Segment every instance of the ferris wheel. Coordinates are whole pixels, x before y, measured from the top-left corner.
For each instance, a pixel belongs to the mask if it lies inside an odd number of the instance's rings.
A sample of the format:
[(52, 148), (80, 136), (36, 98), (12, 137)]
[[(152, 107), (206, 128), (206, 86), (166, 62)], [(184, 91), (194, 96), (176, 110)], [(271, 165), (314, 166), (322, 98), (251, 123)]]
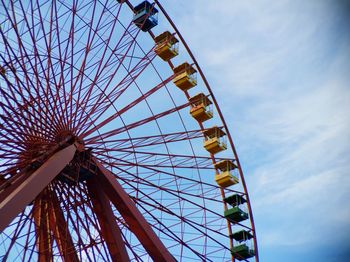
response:
[(151, 2), (103, 0), (34, 0), (30, 1), (0, 0), (0, 261), (249, 261), (258, 261), (258, 250), (251, 206), (240, 163), (224, 119), (208, 82), (184, 39), (159, 1)]

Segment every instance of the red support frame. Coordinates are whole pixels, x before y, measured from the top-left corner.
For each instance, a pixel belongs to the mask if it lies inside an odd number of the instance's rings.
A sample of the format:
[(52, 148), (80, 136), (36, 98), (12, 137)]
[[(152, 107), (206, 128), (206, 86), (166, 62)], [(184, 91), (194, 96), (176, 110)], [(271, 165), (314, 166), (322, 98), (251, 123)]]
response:
[(122, 236), (121, 230), (120, 230), (113, 213), (111, 206), (107, 197), (103, 191), (99, 181), (95, 175), (94, 177), (90, 178), (86, 183), (89, 194), (93, 207), (94, 213), (96, 214), (99, 224), (101, 228), (101, 232), (102, 236), (105, 241), (110, 253), (113, 262), (126, 262), (130, 261)]
[(58, 247), (60, 253), (63, 258), (65, 262), (80, 262), (71, 236), (68, 230), (68, 225), (64, 216), (64, 214), (57, 197), (55, 192), (49, 189), (47, 189), (49, 197), (49, 201), (51, 205), (49, 213), (50, 224), (50, 229), (53, 234)]
[(107, 196), (117, 209), (129, 226), (130, 229), (135, 235), (148, 253), (154, 261), (176, 261), (174, 257), (169, 252), (154, 232), (151, 227), (137, 208), (134, 202), (130, 198), (129, 196), (118, 182), (113, 174), (103, 166), (100, 162), (95, 159), (92, 159), (100, 171), (95, 180), (98, 184), (94, 186), (99, 187), (103, 187)]
[(2, 232), (19, 213), (24, 210), (26, 206), (34, 200), (36, 196), (40, 194), (44, 189), (64, 168), (73, 158), (75, 153), (77, 149), (74, 144), (63, 149), (56, 153), (52, 156), (39, 168), (30, 175), (26, 180), (22, 181), (20, 185), (17, 186), (17, 188), (8, 194), (6, 189), (0, 194), (5, 196), (3, 200), (0, 203), (0, 232)]
[(34, 201), (33, 212), (33, 217), (35, 222), (35, 226), (36, 238), (37, 242), (36, 243), (38, 251), (38, 262), (49, 262), (53, 261), (52, 242), (52, 238), (49, 227), (50, 227), (49, 216), (48, 204), (46, 190), (40, 194), (40, 196)]

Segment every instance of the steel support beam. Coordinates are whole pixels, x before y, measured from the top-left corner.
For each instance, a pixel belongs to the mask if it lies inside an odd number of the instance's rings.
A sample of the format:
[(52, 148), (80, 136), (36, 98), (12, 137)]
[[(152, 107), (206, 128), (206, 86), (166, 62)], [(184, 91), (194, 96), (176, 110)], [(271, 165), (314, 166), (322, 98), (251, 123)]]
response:
[(35, 223), (35, 230), (37, 238), (37, 242), (36, 243), (38, 251), (38, 262), (53, 262), (52, 243), (52, 238), (50, 233), (49, 224), (49, 217), (48, 202), (46, 196), (46, 192), (42, 192), (41, 196), (34, 201), (33, 211), (33, 215)]
[(151, 227), (137, 208), (135, 204), (119, 183), (114, 175), (108, 170), (97, 160), (93, 159), (94, 162), (100, 171), (96, 178), (103, 188), (105, 193), (109, 199), (114, 205), (122, 216), (129, 227), (129, 228), (134, 234), (154, 261), (176, 261), (174, 257), (170, 253), (154, 232)]
[(87, 186), (90, 198), (93, 206), (93, 210), (97, 217), (99, 224), (101, 228), (101, 234), (106, 243), (111, 256), (113, 262), (126, 262), (130, 261), (122, 236), (121, 232), (114, 216), (110, 203), (105, 194), (102, 188), (102, 186), (99, 179), (95, 176), (87, 180)]
[[(59, 151), (52, 156), (39, 168), (30, 175), (26, 180), (19, 184), (17, 188), (7, 195), (0, 203), (0, 232), (2, 232), (20, 212), (22, 212), (28, 204), (32, 202), (39, 193), (43, 191), (46, 186), (56, 177), (73, 158), (76, 151), (76, 146), (73, 144)], [(2, 193), (6, 194), (6, 190)]]
[(65, 217), (58, 200), (55, 192), (51, 190), (47, 190), (48, 192), (48, 198), (50, 202), (50, 206), (51, 210), (49, 212), (50, 224), (50, 229), (53, 234), (58, 247), (60, 253), (65, 262), (80, 262), (70, 233), (68, 227)]

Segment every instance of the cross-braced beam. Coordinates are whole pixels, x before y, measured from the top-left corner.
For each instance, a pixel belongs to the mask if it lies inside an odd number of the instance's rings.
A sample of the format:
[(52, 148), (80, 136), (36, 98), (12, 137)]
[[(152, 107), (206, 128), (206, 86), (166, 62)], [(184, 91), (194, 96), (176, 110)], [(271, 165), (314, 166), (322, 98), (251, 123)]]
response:
[(0, 232), (2, 232), (18, 214), (24, 210), (26, 206), (34, 200), (44, 189), (64, 168), (73, 158), (76, 151), (76, 146), (73, 144), (59, 151), (52, 156), (40, 167), (35, 171), (16, 188), (16, 189), (9, 193), (5, 190), (0, 193), (1, 196), (5, 196), (0, 203)]
[(98, 178), (95, 176), (89, 179), (88, 179), (86, 184), (88, 189), (89, 193), (93, 206), (93, 210), (98, 220), (99, 224), (101, 228), (101, 234), (106, 243), (110, 253), (113, 262), (126, 262), (130, 261), (125, 246), (122, 236), (121, 232), (114, 216), (110, 203), (101, 186), (100, 185)]
[(174, 257), (170, 253), (154, 232), (146, 220), (137, 208), (135, 204), (117, 181), (115, 176), (108, 170), (97, 160), (93, 159), (99, 171), (96, 177), (96, 182), (95, 187), (99, 187), (103, 188), (105, 193), (109, 199), (117, 209), (128, 225), (130, 229), (135, 235), (148, 253), (154, 261), (175, 261)]

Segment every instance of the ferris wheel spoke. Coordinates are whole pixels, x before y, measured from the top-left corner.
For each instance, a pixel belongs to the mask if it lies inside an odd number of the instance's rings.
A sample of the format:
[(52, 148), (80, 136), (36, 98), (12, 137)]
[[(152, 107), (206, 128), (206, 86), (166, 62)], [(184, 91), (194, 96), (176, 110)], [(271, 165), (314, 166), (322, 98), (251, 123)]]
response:
[[(14, 87), (14, 86), (5, 76), (5, 81), (7, 82), (9, 89), (10, 93), (12, 93), (12, 95), (11, 100), (16, 104), (18, 108), (23, 108), (23, 106), (19, 104), (19, 103), (18, 99), (14, 99), (17, 94), (25, 104), (29, 104), (33, 103), (38, 106), (36, 107), (32, 106), (33, 112), (26, 110), (26, 112), (32, 116), (33, 116), (34, 111), (35, 113), (34, 118), (40, 123), (45, 123), (43, 115), (41, 112), (42, 108), (41, 101), (41, 95), (37, 93), (38, 94), (37, 99), (34, 98), (30, 92), (26, 84), (24, 84), (16, 75), (16, 80), (19, 85), (20, 83), (19, 88)], [(26, 72), (27, 77), (25, 77), (28, 82), (29, 86), (32, 86), (34, 90), (36, 90), (35, 85)], [(28, 93), (30, 98), (29, 102), (23, 93), (23, 90), (27, 90)], [(22, 66), (17, 57), (15, 57), (16, 61), (18, 61), (21, 66), (22, 68)], [(43, 107), (47, 112), (51, 111), (47, 108)], [(4, 57), (0, 54), (1, 58), (4, 59)], [(5, 94), (2, 90), (2, 92), (5, 97)], [(9, 94), (6, 93), (7, 98)], [(13, 112), (18, 112), (15, 110), (13, 110)], [(23, 67), (22, 70), (26, 71)], [(1, 30), (0, 31), (2, 34)], [(30, 63), (32, 62), (27, 62)]]
[[(95, 98), (96, 104), (90, 109), (89, 115), (93, 115), (92, 120), (97, 121), (115, 102), (135, 81), (148, 66), (156, 56), (152, 48), (143, 58), (139, 60), (139, 61), (127, 74), (114, 89), (113, 87), (110, 92), (106, 94), (104, 89), (96, 99)], [(172, 79), (168, 79), (155, 87), (150, 91), (149, 95), (155, 92), (162, 87)], [(106, 86), (108, 86), (112, 80), (120, 65), (122, 65), (122, 60), (113, 74)], [(91, 125), (87, 124), (85, 119), (79, 126), (85, 126), (89, 127)], [(111, 117), (107, 123), (117, 117), (118, 113)], [(140, 97), (139, 101), (136, 100), (134, 105), (130, 105), (130, 108), (141, 101), (143, 100)], [(129, 108), (127, 107), (123, 110), (127, 111)], [(86, 127), (85, 129), (80, 132), (86, 132)], [(92, 131), (88, 132), (88, 134), (94, 132)]]
[[(137, 195), (141, 187), (147, 188), (149, 190), (148, 197), (158, 193), (160, 189), (168, 193), (176, 199), (174, 203), (177, 203), (179, 201), (186, 201), (191, 198), (195, 199), (198, 198), (212, 202), (221, 203), (217, 200), (213, 200), (213, 197), (219, 195), (217, 188), (209, 188), (202, 194), (198, 194), (198, 186), (201, 183), (193, 183), (189, 184), (187, 188), (175, 189), (169, 188), (166, 184), (162, 185), (155, 184), (151, 182), (157, 182), (160, 180), (152, 181), (152, 177), (146, 179), (144, 178), (136, 177), (133, 179), (129, 179), (123, 178), (121, 180), (129, 185), (129, 183), (137, 183), (137, 188), (129, 193), (136, 193)], [(177, 199), (178, 195), (182, 195), (183, 196)], [(127, 173), (124, 169), (124, 173)], [(215, 215), (219, 215), (216, 212)], [(173, 203), (168, 205), (171, 206)], [(203, 210), (206, 211), (205, 207)], [(139, 198), (135, 199), (138, 200)], [(194, 187), (197, 186), (197, 188)]]
[[(100, 39), (100, 46), (104, 45), (104, 49), (102, 53), (103, 54), (99, 61), (89, 66), (92, 67), (92, 66), (96, 67), (98, 62), (98, 67), (96, 71), (96, 75), (90, 87), (87, 91), (85, 95), (83, 95), (83, 75), (82, 75), (80, 83), (78, 90), (79, 90), (79, 94), (82, 93), (82, 97), (78, 96), (77, 100), (77, 104), (82, 105), (80, 104), (86, 105), (90, 97), (92, 92), (93, 84), (95, 81), (97, 84), (98, 75), (102, 73), (103, 70), (100, 71), (102, 64), (105, 59), (105, 56), (111, 40), (118, 19), (114, 19), (106, 25), (111, 24), (105, 31), (109, 30), (106, 41), (98, 34), (97, 34), (99, 26), (106, 9), (107, 1), (103, 7), (102, 13), (99, 18), (99, 20), (96, 26), (96, 29), (93, 30), (94, 33), (90, 42), (90, 46), (87, 49), (83, 64), (84, 64), (84, 68), (81, 69), (80, 72), (83, 72), (86, 65), (87, 54), (92, 48), (93, 41), (95, 36)], [(74, 122), (76, 122), (78, 107), (74, 115)], [(104, 70), (107, 66), (109, 57), (103, 67)], [(90, 37), (91, 30), (90, 28), (88, 40)], [(118, 16), (120, 11), (120, 5), (117, 16)], [(97, 48), (96, 44), (93, 48)], [(81, 110), (84, 111), (85, 107)], [(113, 74), (112, 76), (109, 78), (113, 78)], [(89, 27), (92, 28), (92, 26)]]
[[(37, 7), (40, 23), (40, 29), (43, 35), (43, 38), (47, 52), (46, 64), (44, 67), (43, 64), (44, 61), (41, 62), (43, 73), (45, 77), (46, 81), (46, 87), (44, 91), (44, 94), (48, 97), (52, 98), (52, 101), (47, 100), (45, 101), (47, 104), (47, 108), (51, 103), (51, 109), (54, 113), (56, 111), (57, 103), (57, 99), (55, 99), (55, 96), (49, 82), (49, 79), (52, 78), (56, 85), (54, 86), (57, 86), (57, 82), (54, 74), (53, 74), (49, 72), (54, 71), (52, 63), (52, 43), (53, 21), (53, 1), (51, 4), (51, 8), (47, 7), (49, 8), (46, 13), (47, 16), (50, 16), (49, 26), (49, 30), (48, 34), (45, 30), (43, 23), (44, 17), (43, 19), (41, 8), (38, 1), (36, 1)], [(23, 13), (26, 11), (23, 9), (23, 5), (20, 3)], [(27, 21), (26, 17), (25, 20)]]
[[(106, 125), (132, 108), (149, 97), (149, 96), (153, 94), (163, 87), (173, 79), (173, 75), (167, 79), (154, 87), (144, 94), (143, 94), (132, 102), (120, 110), (116, 113), (112, 115), (95, 126), (91, 129), (87, 131), (84, 135), (87, 136), (91, 134)], [(90, 126), (92, 124), (91, 122), (86, 126)], [(124, 89), (120, 91), (122, 92), (126, 89), (124, 87)], [(97, 119), (91, 121), (96, 122)], [(103, 111), (100, 115), (104, 113)]]
[[(195, 185), (199, 185), (203, 186), (208, 187), (208, 191), (216, 191), (219, 187), (206, 182), (201, 181), (197, 179), (176, 174), (170, 172), (165, 169), (158, 169), (150, 166), (139, 164), (134, 164), (121, 159), (117, 159), (117, 161), (112, 163), (106, 163), (110, 166), (119, 170), (121, 174), (123, 173), (127, 173), (136, 180), (141, 179), (146, 180), (150, 182), (153, 181), (159, 183), (162, 181), (162, 185), (165, 186), (177, 180), (187, 181), (188, 187), (185, 191), (180, 191), (178, 188), (174, 189), (174, 192), (180, 192), (184, 194), (191, 194), (189, 189), (196, 190), (191, 186)], [(140, 171), (138, 177), (131, 172), (127, 170), (130, 169), (131, 171), (134, 166), (142, 168), (147, 171), (144, 178), (140, 178)], [(197, 192), (196, 195), (200, 197), (205, 197), (205, 193), (208, 194), (208, 192)], [(120, 164), (120, 162), (126, 162), (130, 165), (128, 166), (125, 165), (126, 168), (123, 167), (123, 164)], [(126, 180), (122, 175), (117, 177), (122, 180)], [(241, 193), (242, 192), (231, 190), (231, 192)], [(162, 179), (156, 178), (161, 174)], [(152, 177), (155, 176), (155, 178)], [(114, 159), (116, 158), (111, 158)]]
[[(14, 228), (14, 230), (7, 235), (9, 235), (7, 240), (5, 240), (3, 244), (6, 246), (6, 251), (3, 256), (1, 260), (6, 261), (8, 258), (13, 248), (14, 250), (16, 241), (15, 243), (16, 238), (18, 238), (22, 232), (28, 229), (25, 227), (28, 221), (30, 220), (28, 216), (26, 216), (24, 212), (23, 212), (16, 217), (17, 221), (12, 225)], [(6, 242), (10, 242), (8, 243), (6, 245)]]
[[(19, 32), (16, 26), (14, 26), (14, 31), (17, 37), (18, 45), (20, 51), (21, 57), (25, 57), (27, 62), (30, 66), (36, 76), (37, 82), (43, 93), (45, 95), (48, 97), (48, 91), (51, 90), (47, 87), (49, 82), (49, 76), (45, 73), (43, 74), (45, 81), (42, 81), (39, 79), (37, 67), (38, 65), (44, 73), (45, 71), (45, 67), (43, 63), (45, 62), (40, 59), (40, 56), (35, 56), (35, 66), (33, 66), (32, 62), (29, 57), (30, 57), (26, 48), (26, 44), (23, 42)], [(48, 120), (48, 116), (52, 118), (54, 116), (48, 112), (52, 112), (53, 108), (51, 103), (48, 103), (49, 99), (47, 99), (41, 104), (41, 108), (44, 104), (47, 114), (42, 116), (44, 120)], [(37, 42), (34, 35), (28, 29), (30, 39), (32, 40), (33, 47), (36, 53), (38, 53)], [(20, 6), (22, 10), (24, 19), (28, 28), (30, 28), (23, 6), (20, 1)], [(10, 20), (13, 25), (17, 24), (16, 23), (16, 17), (13, 11), (13, 21), (11, 18)], [(12, 3), (12, 11), (15, 9)], [(28, 70), (22, 70), (27, 74), (26, 71)], [(42, 85), (46, 84), (46, 88)], [(44, 37), (44, 38), (46, 42), (46, 38)], [(28, 76), (26, 77), (30, 80)], [(40, 13), (40, 8), (39, 11)]]
[(105, 188), (105, 192), (109, 199), (122, 215), (125, 221), (129, 224), (131, 229), (148, 253), (154, 260), (164, 261), (174, 261), (173, 257), (170, 254), (163, 244), (157, 237), (131, 200), (119, 183), (115, 179), (112, 173), (109, 171), (94, 158), (94, 162), (101, 173), (98, 179), (95, 179), (95, 184), (98, 183)]
[[(40, 112), (34, 107), (29, 108), (25, 105), (31, 104), (25, 97), (21, 97), (25, 104), (23, 105), (19, 103), (18, 99), (16, 99), (13, 88), (12, 90), (12, 96), (2, 90), (1, 91), (3, 98), (8, 102), (5, 104), (0, 102), (0, 107), (3, 113), (6, 113), (14, 122), (14, 116), (24, 125), (26, 125), (26, 129), (31, 129), (31, 130), (44, 135), (51, 136), (48, 134), (44, 134), (49, 132), (53, 127), (50, 122), (46, 123), (42, 121)], [(46, 128), (42, 131), (46, 133), (43, 133), (37, 129), (37, 125), (34, 123), (38, 123)], [(7, 80), (8, 85), (11, 87), (14, 85)], [(34, 99), (31, 100), (34, 101)]]
[[(130, 179), (123, 177), (119, 177), (123, 182), (127, 183), (130, 187), (134, 189), (136, 194), (141, 193), (145, 198), (149, 198), (149, 200), (155, 201), (155, 198), (152, 196), (158, 194), (159, 190), (164, 191), (176, 200), (174, 203), (181, 201), (187, 202), (196, 208), (200, 210), (204, 210), (212, 214), (212, 215), (221, 217), (222, 215), (215, 212), (195, 202), (196, 198), (202, 199), (206, 196), (201, 196), (197, 194), (193, 194), (188, 191), (188, 188), (186, 188), (182, 185), (183, 188), (179, 189), (172, 189), (167, 183), (160, 185), (152, 183), (149, 178), (143, 178), (139, 176), (135, 175), (128, 171), (124, 170), (122, 171), (134, 179)], [(148, 193), (146, 194), (141, 191), (133, 185), (135, 183), (138, 185), (142, 185), (149, 189)], [(195, 185), (198, 189), (200, 183), (197, 180), (197, 183), (193, 183), (188, 186), (189, 188), (193, 188)], [(212, 201), (212, 199), (208, 197), (207, 200)], [(219, 202), (214, 200), (213, 202)], [(172, 203), (168, 205), (172, 205)], [(139, 197), (136, 198), (139, 199)]]
[(50, 127), (46, 127), (48, 129), (43, 132), (34, 128), (33, 127), (35, 123), (31, 118), (23, 117), (21, 119), (21, 111), (17, 110), (13, 112), (14, 111), (10, 110), (14, 108), (11, 105), (8, 109), (8, 106), (1, 103), (0, 104), (0, 108), (9, 116), (2, 115), (1, 113), (0, 117), (3, 122), (1, 125), (4, 129), (8, 131), (8, 134), (12, 134), (15, 133), (20, 137), (27, 136), (29, 135), (33, 137), (41, 137), (39, 136), (46, 137), (44, 136), (50, 137), (49, 131), (52, 131)]
[[(74, 65), (74, 55), (75, 37), (74, 33), (76, 29), (75, 28), (75, 15), (77, 11), (77, 1), (73, 0), (71, 8), (65, 7), (70, 11), (71, 17), (66, 18), (67, 22), (71, 21), (69, 28), (69, 31), (65, 40), (61, 42), (61, 46), (63, 46), (63, 49), (60, 49), (63, 54), (64, 59), (60, 61), (60, 77), (59, 84), (64, 90), (68, 89), (68, 91), (64, 91), (65, 95), (64, 99), (63, 110), (65, 117), (63, 118), (65, 122), (65, 128), (69, 127), (69, 118), (68, 120), (69, 113), (72, 109), (71, 99), (73, 94), (72, 90), (66, 86), (66, 79), (70, 79), (71, 83), (70, 87), (72, 86), (73, 76), (74, 72), (73, 71), (74, 67), (71, 65)], [(63, 45), (64, 41), (65, 42), (65, 48)], [(62, 33), (60, 32), (57, 34), (59, 35)], [(65, 69), (66, 64), (68, 67)], [(62, 2), (59, 3), (63, 5)], [(63, 74), (66, 72), (66, 75)]]
[[(144, 119), (138, 121), (108, 132), (103, 133), (100, 135), (85, 139), (87, 143), (92, 143), (97, 140), (100, 139), (106, 139), (117, 134), (127, 131), (145, 124), (150, 122), (168, 115), (181, 110), (189, 106), (189, 102), (187, 103), (186, 103), (168, 110), (164, 111), (163, 112)], [(87, 136), (84, 134), (80, 135), (84, 138)]]
[[(152, 212), (146, 209), (145, 206), (151, 206), (155, 209), (159, 209), (159, 206), (155, 204), (152, 204), (146, 201), (139, 201), (144, 205), (139, 205), (141, 209), (151, 217), (155, 222), (152, 226), (157, 229), (157, 231), (169, 237), (171, 241), (175, 241), (177, 243), (168, 248), (170, 249), (173, 247), (181, 246), (181, 248), (185, 247), (187, 248), (197, 256), (203, 259), (204, 260), (208, 261), (205, 256), (194, 249), (188, 244), (191, 241), (185, 241), (171, 230), (171, 227), (170, 227), (161, 221), (163, 220), (157, 218), (156, 216), (152, 214)], [(173, 215), (173, 213), (171, 212), (167, 212), (168, 214)], [(164, 207), (161, 207), (161, 210), (164, 211)], [(201, 239), (202, 236), (197, 237)]]
[[(2, 103), (0, 105), (4, 113), (5, 111), (9, 116), (13, 117), (13, 115), (18, 115), (19, 117), (20, 112), (18, 112), (18, 109), (24, 110), (27, 114), (27, 116), (30, 116), (36, 120), (42, 122), (40, 117), (38, 118), (35, 113), (40, 116), (40, 112), (36, 109), (34, 109), (32, 113), (25, 105), (31, 104), (30, 103), (27, 98), (26, 98), (22, 92), (23, 88), (24, 90), (26, 85), (17, 78), (17, 84), (20, 88), (16, 88), (13, 83), (11, 83), (5, 76), (4, 79), (6, 83), (7, 83), (9, 88), (6, 90), (1, 89), (0, 91), (4, 100), (5, 98), (6, 104)], [(21, 120), (27, 121), (27, 117), (23, 117), (23, 114)], [(19, 100), (20, 96), (21, 100), (26, 104), (22, 105)], [(34, 97), (30, 96), (31, 101), (35, 101)], [(0, 53), (0, 57), (3, 58), (3, 57)], [(16, 108), (12, 107), (15, 106)]]
[[(222, 216), (193, 202), (188, 199), (181, 198), (182, 193), (174, 193), (172, 194), (180, 200), (174, 201), (175, 205), (179, 201), (186, 201), (192, 205), (196, 206), (196, 210), (187, 214), (183, 216), (176, 213), (169, 208), (172, 204), (169, 204), (168, 207), (163, 205), (148, 193), (148, 194), (143, 193), (141, 190), (140, 193), (144, 197), (135, 199), (136, 203), (139, 201), (141, 202), (140, 207), (145, 210), (148, 214), (152, 216), (152, 212), (156, 209), (169, 214), (175, 217), (179, 222), (184, 223), (190, 226), (194, 230), (198, 232), (204, 236), (210, 239), (214, 242), (220, 245), (221, 247), (226, 248), (224, 245), (205, 232), (210, 231), (213, 233), (218, 234), (224, 237), (227, 237), (227, 235), (213, 229), (209, 229), (204, 225), (190, 219), (193, 215), (198, 213), (199, 210), (205, 210), (210, 212), (218, 218)], [(145, 205), (151, 206), (154, 210), (146, 210)], [(163, 188), (159, 192), (164, 192), (171, 193)], [(149, 184), (148, 180), (143, 182)], [(169, 224), (166, 228), (170, 228)], [(222, 229), (226, 229), (226, 226), (222, 228)], [(133, 186), (130, 184), (131, 188)]]
[(157, 145), (187, 140), (190, 140), (203, 137), (203, 134), (201, 129), (195, 130), (179, 132), (162, 134), (150, 136), (136, 137), (127, 138), (123, 139), (110, 139), (102, 141), (97, 141), (90, 145), (97, 149), (108, 143), (109, 149), (114, 150), (112, 149), (119, 150), (126, 150), (134, 148), (138, 148)]
[[(80, 100), (81, 100), (84, 72), (88, 62), (88, 58), (91, 53), (92, 46), (94, 42), (94, 38), (96, 37), (103, 15), (100, 15), (94, 30), (93, 26), (95, 15), (97, 2), (94, 1), (89, 24), (86, 25), (89, 27), (87, 40), (84, 48), (85, 52), (82, 55), (80, 68), (78, 70), (78, 74), (75, 76), (73, 84), (73, 75), (71, 75), (72, 82), (71, 93), (77, 93), (77, 104), (79, 105), (81, 104)], [(75, 106), (75, 111), (73, 111), (73, 105), (72, 101), (73, 94), (68, 101), (70, 104), (71, 114), (72, 118), (71, 125), (72, 128), (75, 122), (77, 106)], [(85, 23), (84, 19), (80, 17), (78, 12), (74, 12), (72, 16), (76, 15), (83, 23)], [(75, 48), (71, 47), (71, 60), (73, 63), (74, 55), (74, 49)], [(102, 14), (105, 11), (107, 2), (103, 6)], [(102, 56), (101, 60), (105, 59)]]
[[(20, 141), (16, 142), (13, 140), (15, 139), (7, 140), (0, 139), (0, 143), (4, 146), (0, 149), (0, 151), (9, 153), (20, 152), (21, 149), (22, 151), (25, 147)], [(4, 137), (2, 134), (1, 137)], [(7, 136), (6, 139), (8, 138)]]
[[(65, 65), (64, 61), (66, 61), (66, 57), (64, 59), (63, 53), (62, 46), (63, 48), (63, 43), (61, 37), (59, 26), (59, 19), (57, 5), (57, 1), (55, 0), (53, 2), (53, 6), (55, 14), (55, 21), (54, 19), (55, 27), (55, 33), (57, 41), (57, 45), (52, 49), (56, 50), (58, 49), (58, 50), (57, 69), (60, 73), (57, 73), (58, 82), (56, 86), (57, 88), (57, 94), (56, 99), (60, 100), (60, 108), (61, 112), (60, 116), (61, 120), (63, 126), (67, 126), (67, 122), (64, 109), (64, 106), (62, 106), (67, 104), (67, 93), (66, 88), (64, 84), (63, 75)], [(67, 12), (62, 14), (63, 17), (69, 12), (67, 11)], [(62, 95), (60, 97), (60, 93), (61, 91)], [(67, 51), (65, 55), (66, 56), (67, 55)], [(66, 19), (65, 24), (67, 21)]]
[[(109, 77), (108, 75), (109, 80), (104, 84), (105, 88), (101, 90), (100, 94), (96, 100), (99, 104), (103, 98), (107, 88), (111, 82), (113, 78), (118, 71), (127, 55), (132, 45), (134, 40), (139, 32), (134, 24), (130, 22), (128, 26), (125, 30), (121, 37), (114, 48), (112, 49), (106, 45), (103, 54), (103, 58), (98, 61), (100, 61), (91, 85), (90, 86), (83, 100), (83, 101), (90, 100), (92, 92), (93, 85), (101, 81), (101, 77), (104, 80), (102, 76), (102, 72), (106, 71), (107, 68), (112, 66), (115, 68)], [(104, 58), (107, 52), (107, 48), (110, 52), (110, 55), (108, 57)], [(91, 114), (95, 111), (96, 105), (94, 105), (90, 113)], [(112, 57), (116, 58), (115, 60), (111, 62)], [(111, 102), (108, 100), (103, 103)], [(118, 21), (116, 17), (115, 22)], [(102, 41), (104, 43), (103, 38)]]
[[(214, 169), (211, 157), (205, 156), (192, 155), (164, 153), (147, 151), (139, 151), (128, 149), (119, 148), (113, 149), (114, 148), (109, 149), (105, 153), (103, 148), (95, 148), (94, 151), (96, 154), (116, 160), (120, 159), (124, 161), (131, 161), (136, 154), (138, 158), (137, 162), (125, 162), (124, 165), (139, 165), (146, 166), (151, 165), (151, 163), (155, 166), (170, 166), (176, 168), (186, 168), (205, 169), (214, 170)], [(227, 160), (231, 160), (228, 158), (217, 158), (218, 161)], [(111, 155), (107, 152), (113, 152), (120, 155)], [(124, 163), (118, 163), (120, 165)]]
[[(54, 21), (55, 19), (57, 22), (57, 15), (54, 15), (55, 6), (56, 1), (52, 1), (48, 11), (47, 10), (46, 15), (50, 14), (50, 20), (48, 21), (49, 25), (49, 31), (50, 32), (46, 33), (42, 22), (46, 19), (42, 15), (41, 6), (40, 8), (39, 4), (37, 0), (38, 11), (42, 34), (43, 39), (47, 50), (46, 67), (46, 75), (44, 70), (42, 74), (47, 76), (47, 81), (45, 94), (53, 100), (49, 102), (52, 104), (52, 111), (59, 115), (62, 120), (63, 116), (63, 110), (60, 99), (58, 90), (59, 88), (56, 77), (53, 59), (54, 43), (55, 31), (56, 33)], [(54, 85), (51, 85), (49, 79), (53, 79)]]
[[(202, 184), (196, 180), (188, 184), (183, 184), (185, 183), (180, 184), (181, 188), (174, 188), (171, 182), (175, 179), (179, 182), (180, 178), (174, 178), (174, 175), (170, 181), (170, 179), (164, 180), (160, 186), (160, 182), (159, 178), (152, 182), (152, 174), (145, 177), (141, 177), (140, 174), (136, 175), (131, 172), (126, 170), (119, 167), (114, 168), (121, 170), (121, 176), (118, 176), (119, 179), (124, 182), (129, 186), (133, 188), (137, 196), (142, 185), (144, 190), (148, 189), (147, 197), (156, 194), (161, 191), (166, 192), (176, 199), (178, 199), (175, 203), (179, 200), (187, 201), (192, 204), (193, 204), (199, 208), (203, 208), (197, 204), (194, 204), (189, 198), (206, 198), (205, 196), (199, 195), (196, 193), (192, 194), (189, 190), (190, 188), (196, 192), (198, 191), (198, 187)], [(208, 195), (208, 200), (213, 200), (209, 196), (211, 194), (206, 194)], [(162, 175), (166, 175), (169, 173), (163, 172)], [(138, 187), (133, 186), (134, 183), (136, 183)], [(128, 174), (129, 177), (126, 177), (125, 174)], [(211, 190), (218, 190), (215, 188)], [(219, 214), (214, 213), (215, 215)]]

